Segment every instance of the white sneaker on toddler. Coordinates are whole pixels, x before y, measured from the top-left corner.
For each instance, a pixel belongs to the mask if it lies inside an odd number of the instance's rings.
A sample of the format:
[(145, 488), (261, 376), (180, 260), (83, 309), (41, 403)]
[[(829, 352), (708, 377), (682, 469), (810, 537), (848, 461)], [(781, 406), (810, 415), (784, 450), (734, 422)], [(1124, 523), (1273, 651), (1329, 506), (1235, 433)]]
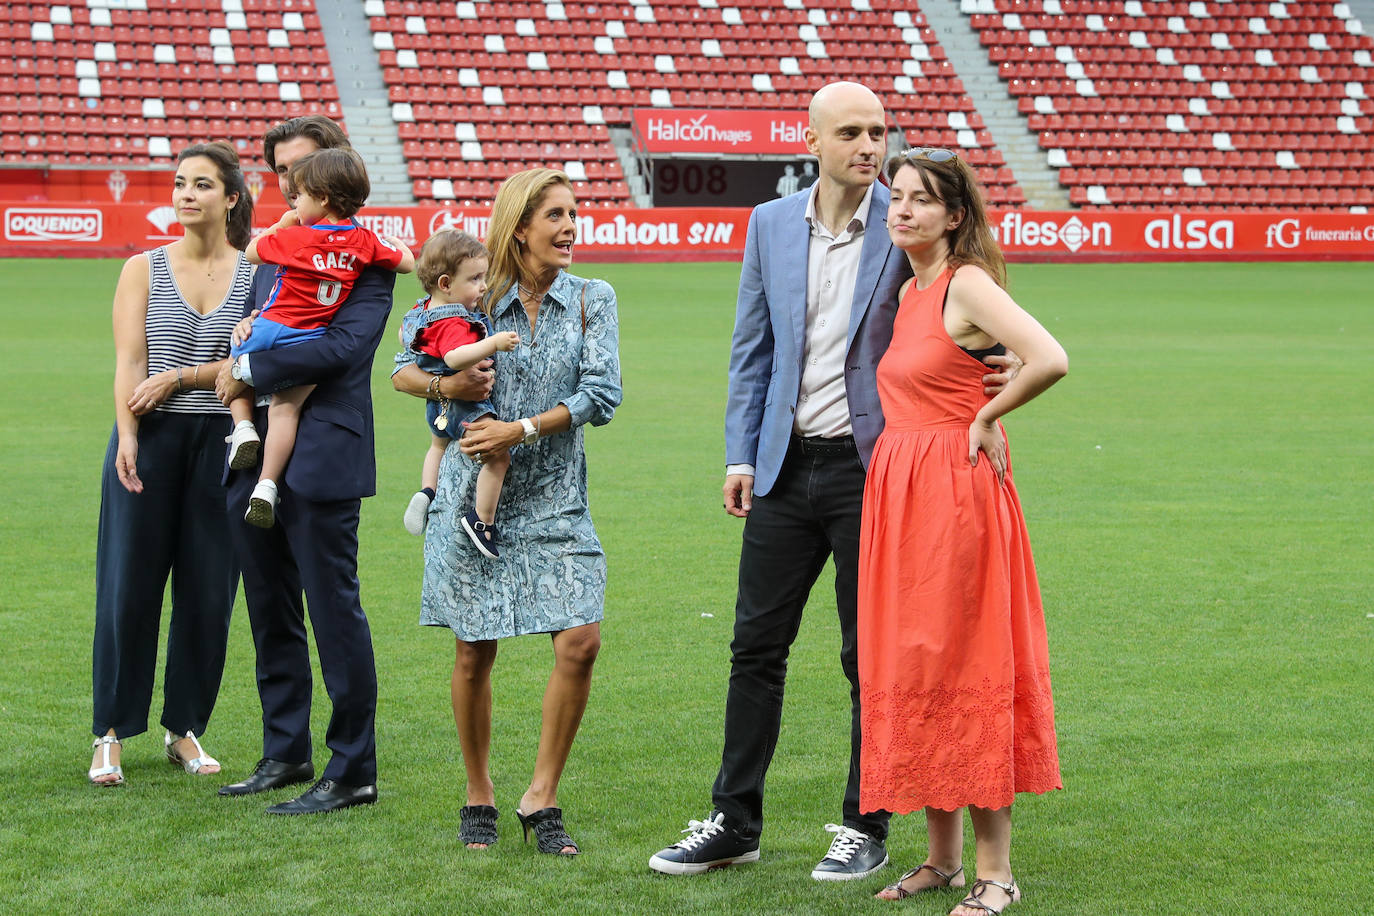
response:
[(274, 481), (270, 479), (263, 479), (258, 482), (252, 492), (247, 510), (244, 517), (245, 521), (250, 524), (262, 528), (269, 528), (274, 525), (275, 517), (275, 507), (279, 500), (277, 487)]
[(258, 462), (261, 440), (252, 421), (245, 420), (237, 423), (231, 434), (224, 439), (230, 446), (228, 460), (228, 467), (233, 470), (243, 470), (253, 466)]
[(427, 515), (429, 507), (432, 501), (430, 496), (423, 491), (417, 491), (410, 500), (403, 517), (403, 523), (406, 531), (412, 535), (419, 536), (423, 535), (427, 525)]

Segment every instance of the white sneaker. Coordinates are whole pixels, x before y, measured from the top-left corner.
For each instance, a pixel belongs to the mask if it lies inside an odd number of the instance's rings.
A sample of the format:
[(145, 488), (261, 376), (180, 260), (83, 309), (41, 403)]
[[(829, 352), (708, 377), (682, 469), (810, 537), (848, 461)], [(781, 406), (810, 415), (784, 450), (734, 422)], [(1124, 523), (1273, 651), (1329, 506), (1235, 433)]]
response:
[(418, 491), (411, 498), (403, 516), (403, 523), (406, 531), (412, 535), (419, 536), (423, 535), (427, 525), (427, 513), (432, 499), (422, 491)]
[(681, 832), (688, 836), (650, 857), (648, 865), (655, 872), (672, 875), (693, 875), (734, 865), (756, 862), (760, 859), (758, 836), (751, 837), (728, 825), (722, 812), (714, 811), (705, 821), (689, 820), (687, 829)]
[(884, 842), (857, 829), (841, 825), (827, 824), (825, 830), (836, 834), (826, 855), (811, 873), (812, 878), (819, 881), (843, 881), (863, 878), (886, 866), (889, 861)]
[(275, 517), (275, 506), (279, 500), (277, 487), (274, 481), (270, 479), (263, 479), (258, 482), (251, 494), (248, 508), (244, 517), (245, 521), (252, 525), (262, 528), (269, 528), (274, 525)]
[(246, 420), (239, 422), (225, 440), (230, 446), (228, 460), (228, 467), (233, 470), (242, 470), (252, 467), (257, 463), (260, 451), (261, 440), (252, 421)]

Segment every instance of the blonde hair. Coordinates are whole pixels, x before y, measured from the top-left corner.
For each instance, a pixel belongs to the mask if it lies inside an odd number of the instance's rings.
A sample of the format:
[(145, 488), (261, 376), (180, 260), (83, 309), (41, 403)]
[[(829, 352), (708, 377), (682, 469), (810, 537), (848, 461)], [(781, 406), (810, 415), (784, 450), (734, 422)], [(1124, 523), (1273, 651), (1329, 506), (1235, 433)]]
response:
[(550, 188), (555, 185), (563, 185), (572, 193), (573, 187), (569, 176), (562, 171), (548, 168), (538, 168), (514, 173), (502, 183), (494, 200), (486, 242), (491, 257), (488, 279), (489, 286), (484, 305), (487, 311), (517, 284), (532, 288), (538, 279), (525, 264), (522, 255), (522, 245), (516, 238), (516, 232), (528, 224)]
[[(917, 170), (925, 190), (942, 203), (951, 215), (963, 212), (964, 216), (956, 227), (947, 233), (949, 246), (948, 263), (954, 269), (969, 264), (980, 267), (1001, 287), (1006, 287), (1006, 271), (1005, 260), (989, 223), (983, 198), (975, 175), (967, 163), (951, 151), (919, 148), (905, 151), (889, 159), (885, 170), (889, 179), (893, 180), (902, 168), (909, 166)], [(948, 158), (929, 158), (932, 153), (947, 154)]]

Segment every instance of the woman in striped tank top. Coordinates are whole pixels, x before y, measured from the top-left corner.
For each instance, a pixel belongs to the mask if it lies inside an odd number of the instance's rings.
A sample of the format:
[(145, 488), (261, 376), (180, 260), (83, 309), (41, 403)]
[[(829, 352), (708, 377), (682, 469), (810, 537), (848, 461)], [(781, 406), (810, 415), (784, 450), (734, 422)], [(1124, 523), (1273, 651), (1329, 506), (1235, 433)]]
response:
[(105, 456), (97, 550), (97, 585), (93, 659), (93, 734), (97, 735), (89, 780), (99, 786), (122, 785), (121, 740), (145, 732), (152, 697), (163, 592), (170, 572), (172, 579), (172, 606), (163, 689), (164, 748), (167, 758), (190, 773), (217, 774), (220, 765), (202, 749), (196, 737), (204, 732), (219, 690), (238, 572), (226, 541), (227, 522), (222, 480), (228, 412), (213, 395), (215, 377), (228, 356), (230, 334), (250, 293), (252, 268), (241, 252), (250, 239), (253, 205), (233, 146), (220, 142), (190, 146), (179, 155), (171, 200), (185, 237), (127, 260), (114, 296), (113, 323), (116, 360), (114, 383), (115, 427)]

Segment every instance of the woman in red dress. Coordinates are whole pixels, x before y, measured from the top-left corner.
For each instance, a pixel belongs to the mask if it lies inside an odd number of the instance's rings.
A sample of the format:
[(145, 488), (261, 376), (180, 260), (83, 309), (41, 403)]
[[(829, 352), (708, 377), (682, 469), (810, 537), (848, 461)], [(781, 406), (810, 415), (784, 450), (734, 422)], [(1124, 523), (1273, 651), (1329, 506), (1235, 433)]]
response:
[[(1054, 338), (1004, 291), (1005, 268), (970, 168), (952, 151), (922, 148), (906, 151), (887, 164), (893, 192), (887, 222), (893, 243), (907, 254), (915, 275), (902, 291), (891, 345), (876, 371), (886, 424), (870, 464), (863, 509), (858, 620), (862, 723), (861, 808), (906, 813), (925, 808), (929, 837), (927, 860), (877, 895), (896, 900), (929, 888), (966, 885), (962, 874), (963, 806), (970, 810), (976, 841), (977, 880), (950, 916), (986, 916), (1021, 898), (1010, 865), (1011, 806), (1015, 793), (1061, 789), (1043, 611), (1030, 548), (999, 418), (1041, 393), (1067, 373), (1067, 355)], [(1011, 349), (1025, 362), (1015, 379), (993, 398), (983, 392), (983, 355)]]

